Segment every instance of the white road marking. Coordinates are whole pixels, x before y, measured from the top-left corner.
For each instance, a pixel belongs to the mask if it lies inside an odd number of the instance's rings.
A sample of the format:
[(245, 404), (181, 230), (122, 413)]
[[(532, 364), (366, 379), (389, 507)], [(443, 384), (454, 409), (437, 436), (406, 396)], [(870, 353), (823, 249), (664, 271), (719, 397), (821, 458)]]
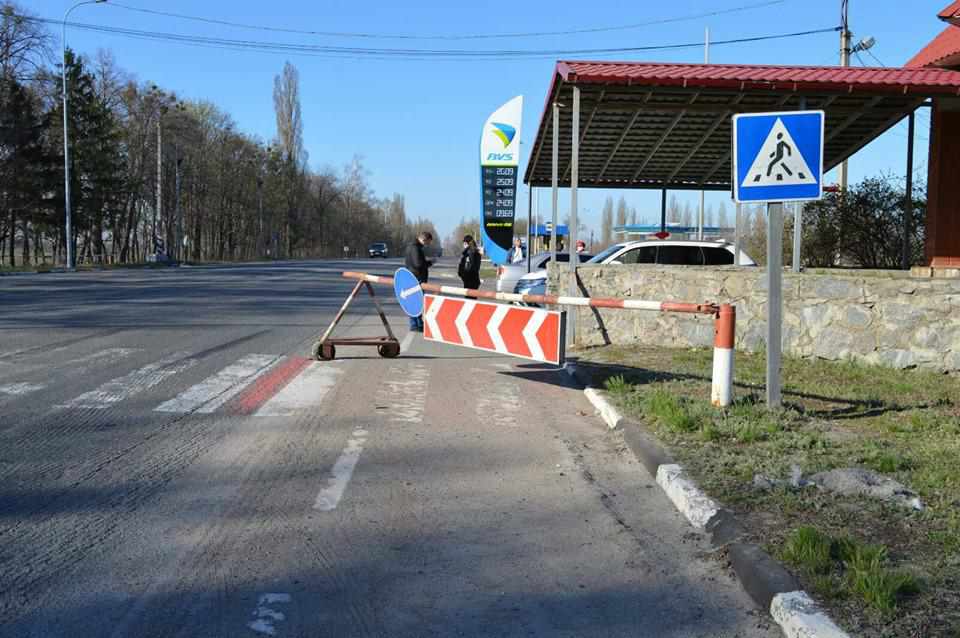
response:
[(47, 386), (44, 384), (38, 384), (26, 382), (18, 382), (20, 383), (15, 383), (0, 385), (0, 395), (15, 396), (22, 396), (37, 391), (41, 390)]
[(411, 331), (406, 335), (400, 345), (400, 349), (401, 353), (408, 351), (414, 339), (415, 333)]
[(193, 412), (211, 413), (235, 396), (257, 378), (265, 373), (273, 363), (279, 359), (277, 355), (252, 354), (246, 356), (159, 406), (154, 410), (160, 412), (187, 413)]
[[(514, 428), (519, 427), (522, 404), (518, 381), (514, 378), (501, 374), (495, 374), (495, 382), (483, 382), (484, 392), (477, 393), (475, 407), (480, 423), (492, 423), (500, 427), (507, 427)], [(470, 372), (475, 378), (480, 379), (490, 374), (490, 369), (474, 368)], [(494, 364), (500, 370), (511, 370), (512, 366), (505, 364)]]
[(284, 593), (266, 593), (259, 597), (257, 606), (252, 615), (254, 620), (246, 624), (249, 628), (256, 632), (272, 636), (276, 635), (276, 629), (273, 623), (285, 620), (285, 614), (272, 608), (268, 605), (275, 605), (279, 603), (291, 603), (291, 598), (290, 594)]
[(358, 427), (353, 433), (353, 438), (349, 439), (347, 445), (333, 466), (332, 475), (327, 481), (327, 486), (319, 492), (314, 504), (314, 509), (322, 511), (331, 511), (335, 509), (341, 500), (358, 462), (368, 435), (368, 431)]
[(343, 371), (326, 363), (318, 362), (313, 362), (296, 377), (257, 410), (253, 415), (258, 417), (271, 416), (293, 416), (321, 403), (329, 391), (335, 386), (337, 378)]
[(63, 408), (79, 408), (104, 409), (114, 404), (130, 398), (160, 383), (169, 377), (179, 373), (193, 366), (198, 361), (186, 358), (187, 352), (179, 352), (120, 377), (107, 382), (96, 389), (81, 395), (56, 407)]
[(417, 364), (402, 366), (394, 366), (388, 373), (385, 382), (377, 396), (377, 407), (381, 406), (390, 411), (386, 415), (392, 421), (401, 423), (420, 424), (423, 418), (426, 392), (430, 374), (429, 369), (425, 366)]

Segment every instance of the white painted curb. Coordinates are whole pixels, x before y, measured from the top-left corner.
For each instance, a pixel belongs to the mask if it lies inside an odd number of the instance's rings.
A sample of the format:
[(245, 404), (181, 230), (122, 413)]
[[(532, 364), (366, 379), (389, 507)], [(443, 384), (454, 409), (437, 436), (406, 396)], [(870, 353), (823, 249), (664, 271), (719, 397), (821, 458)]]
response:
[(604, 392), (591, 387), (584, 389), (584, 394), (599, 413), (610, 429), (615, 429), (624, 418), (606, 397)]
[(785, 638), (849, 638), (849, 635), (837, 626), (804, 591), (795, 591), (776, 595), (773, 599), (770, 611), (771, 615), (780, 626)]
[(676, 507), (696, 529), (704, 529), (709, 520), (719, 512), (719, 506), (701, 491), (692, 480), (687, 477), (682, 467), (675, 464), (665, 464), (658, 467), (656, 479), (658, 483)]

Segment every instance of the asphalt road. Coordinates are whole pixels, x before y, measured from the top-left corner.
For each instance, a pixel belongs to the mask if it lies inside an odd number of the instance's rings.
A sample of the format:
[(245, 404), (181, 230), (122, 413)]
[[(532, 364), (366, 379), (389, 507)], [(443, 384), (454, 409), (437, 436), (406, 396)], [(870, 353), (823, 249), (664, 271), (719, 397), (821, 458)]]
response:
[[(603, 426), (581, 394), (549, 367), (430, 343), (408, 333), (397, 304), (385, 298), (393, 327), (406, 346), (400, 359), (380, 359), (372, 349), (339, 349), (336, 362), (312, 362), (309, 348), (351, 290), (339, 271), (360, 268), (388, 274), (399, 263), (327, 261), (0, 277), (0, 636), (167, 636), (474, 636), (773, 636), (778, 634), (704, 542), (673, 509), (618, 436)], [(377, 335), (383, 331), (367, 300), (345, 319), (340, 335)]]

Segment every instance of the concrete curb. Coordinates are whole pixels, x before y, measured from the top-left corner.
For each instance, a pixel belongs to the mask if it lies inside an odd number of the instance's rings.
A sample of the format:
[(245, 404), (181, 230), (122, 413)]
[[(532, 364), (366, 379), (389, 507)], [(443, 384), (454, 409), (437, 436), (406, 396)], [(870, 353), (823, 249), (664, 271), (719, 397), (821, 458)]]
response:
[(608, 399), (606, 393), (590, 385), (591, 379), (572, 363), (568, 363), (563, 370), (584, 388), (584, 393), (606, 424), (621, 431), (628, 446), (675, 506), (695, 528), (706, 531), (713, 547), (727, 549), (732, 568), (745, 590), (758, 606), (768, 611), (787, 638), (849, 638), (847, 634), (834, 623), (800, 587), (797, 578), (771, 557), (758, 545), (740, 541), (747, 534), (734, 515), (707, 496), (640, 423), (623, 417)]

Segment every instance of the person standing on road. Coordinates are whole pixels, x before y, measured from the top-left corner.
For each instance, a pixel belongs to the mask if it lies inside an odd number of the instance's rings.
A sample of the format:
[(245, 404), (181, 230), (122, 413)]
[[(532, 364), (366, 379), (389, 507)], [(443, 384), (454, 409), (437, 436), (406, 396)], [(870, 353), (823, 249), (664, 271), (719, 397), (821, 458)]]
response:
[[(432, 244), (433, 238), (432, 233), (424, 231), (419, 233), (415, 241), (407, 248), (405, 256), (405, 265), (407, 269), (411, 271), (421, 284), (427, 283), (429, 267), (433, 265), (433, 261), (427, 258), (424, 252), (424, 248)], [(411, 331), (423, 332), (423, 321), (422, 317), (409, 317), (409, 327)]]
[(458, 268), (458, 274), (463, 283), (463, 287), (469, 289), (478, 289), (481, 283), (479, 274), (481, 263), (481, 257), (475, 241), (471, 235), (466, 235), (463, 239), (463, 250)]

